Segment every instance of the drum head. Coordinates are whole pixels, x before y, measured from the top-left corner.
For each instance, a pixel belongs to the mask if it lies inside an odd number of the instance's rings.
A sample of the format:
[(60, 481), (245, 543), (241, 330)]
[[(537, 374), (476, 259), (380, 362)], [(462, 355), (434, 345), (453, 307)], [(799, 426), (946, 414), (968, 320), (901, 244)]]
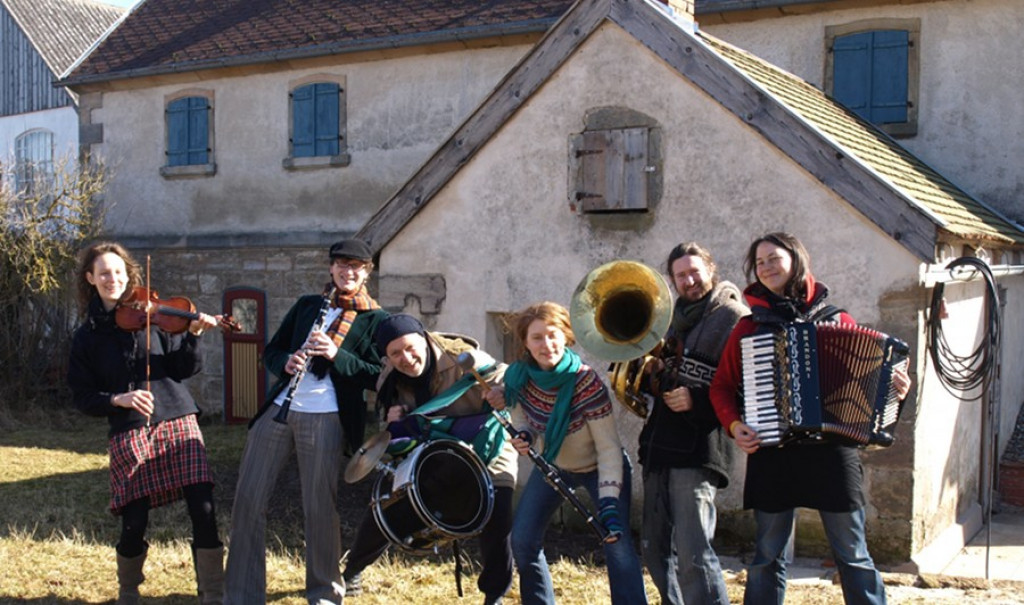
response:
[(494, 488), (486, 468), (473, 451), (457, 441), (435, 441), (421, 445), (401, 463), (393, 475), (381, 474), (375, 485), (371, 505), (374, 518), (382, 532), (391, 542), (405, 550), (421, 554), (429, 552), (444, 542), (473, 536), (479, 533), (489, 520), (493, 507)]

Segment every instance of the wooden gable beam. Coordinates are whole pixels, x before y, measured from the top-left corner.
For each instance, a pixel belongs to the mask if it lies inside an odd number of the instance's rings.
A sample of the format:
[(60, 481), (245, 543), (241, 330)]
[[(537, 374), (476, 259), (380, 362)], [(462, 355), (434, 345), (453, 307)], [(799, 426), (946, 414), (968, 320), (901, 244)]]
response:
[(663, 22), (664, 16), (641, 0), (613, 0), (610, 18), (741, 120), (750, 126), (829, 188), (852, 205), (872, 222), (922, 261), (930, 262), (934, 260), (940, 225), (859, 162), (846, 159), (846, 153), (747, 80), (734, 66), (691, 35), (677, 28), (666, 28)]
[(379, 252), (420, 210), (486, 143), (548, 79), (574, 51), (608, 16), (611, 0), (583, 0), (572, 7), (536, 45), (505, 77), (487, 98), (456, 131), (427, 161), (367, 222), (355, 236), (367, 241), (375, 252)]

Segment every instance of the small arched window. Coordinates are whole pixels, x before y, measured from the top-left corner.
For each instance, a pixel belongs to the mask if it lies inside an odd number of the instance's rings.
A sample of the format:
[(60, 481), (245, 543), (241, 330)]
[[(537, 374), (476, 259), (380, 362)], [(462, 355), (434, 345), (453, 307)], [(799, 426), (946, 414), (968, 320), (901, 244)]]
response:
[(16, 191), (24, 195), (34, 195), (43, 192), (49, 185), (53, 177), (54, 136), (52, 132), (44, 129), (37, 129), (23, 133), (16, 138), (15, 145), (15, 183)]

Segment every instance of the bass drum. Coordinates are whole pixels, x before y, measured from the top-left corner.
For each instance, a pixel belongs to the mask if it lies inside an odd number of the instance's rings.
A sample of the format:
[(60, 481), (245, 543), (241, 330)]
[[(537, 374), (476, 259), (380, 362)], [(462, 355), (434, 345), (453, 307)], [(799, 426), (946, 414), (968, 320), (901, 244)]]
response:
[(371, 503), (374, 520), (384, 535), (394, 544), (404, 550), (418, 554), (432, 553), (437, 546), (451, 540), (467, 538), (478, 534), (490, 519), (494, 502), (494, 487), (486, 467), (472, 449), (458, 441), (438, 440), (420, 445), (398, 464), (393, 473), (381, 473), (374, 484)]

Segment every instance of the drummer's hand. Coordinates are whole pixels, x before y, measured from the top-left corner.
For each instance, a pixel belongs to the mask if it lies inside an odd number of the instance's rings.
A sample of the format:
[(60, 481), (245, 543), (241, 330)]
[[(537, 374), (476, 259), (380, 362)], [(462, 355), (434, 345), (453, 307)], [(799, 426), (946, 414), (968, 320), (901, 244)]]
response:
[(322, 332), (316, 331), (311, 334), (305, 343), (304, 348), (309, 355), (322, 356), (329, 360), (333, 360), (338, 352), (338, 345), (328, 336)]
[(678, 387), (663, 394), (663, 398), (665, 403), (668, 408), (675, 412), (683, 412), (692, 410), (693, 406), (692, 398), (687, 387)]
[(911, 380), (909, 376), (908, 370), (905, 365), (901, 365), (893, 372), (892, 379), (893, 385), (899, 400), (904, 400), (909, 393), (911, 385)]
[(395, 422), (401, 420), (405, 416), (405, 412), (403, 407), (399, 405), (395, 405), (389, 407), (387, 411), (386, 418), (386, 422)]
[(746, 454), (751, 454), (755, 452), (759, 449), (759, 445), (761, 441), (756, 431), (746, 424), (741, 422), (737, 422), (733, 425), (732, 432), (736, 443)]
[(503, 386), (494, 386), (484, 394), (484, 398), (490, 405), (494, 409), (499, 411), (504, 410), (506, 406)]

